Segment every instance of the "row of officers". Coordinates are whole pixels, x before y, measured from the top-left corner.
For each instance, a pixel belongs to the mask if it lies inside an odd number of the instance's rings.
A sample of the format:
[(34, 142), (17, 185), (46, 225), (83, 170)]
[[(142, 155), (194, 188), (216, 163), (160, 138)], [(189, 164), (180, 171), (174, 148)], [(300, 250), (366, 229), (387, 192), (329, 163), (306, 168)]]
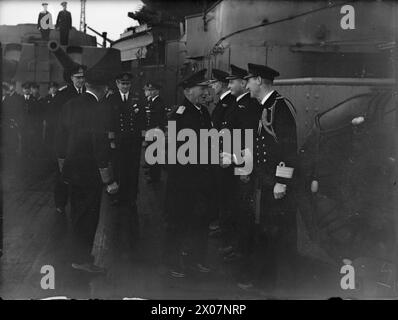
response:
[[(177, 132), (185, 128), (193, 129), (199, 137), (200, 129), (235, 130), (252, 130), (254, 139), (253, 148), (242, 139), (241, 154), (244, 160), (253, 164), (253, 171), (248, 171), (232, 159), (237, 157), (223, 152), (221, 140), (219, 152), (220, 158), (219, 165), (169, 165), (168, 172), (165, 213), (167, 224), (165, 258), (174, 277), (185, 277), (192, 268), (201, 273), (208, 273), (212, 269), (207, 263), (207, 248), (210, 228), (212, 233), (220, 232), (222, 241), (219, 250), (225, 262), (233, 262), (237, 266), (235, 275), (240, 287), (247, 290), (256, 285), (271, 290), (294, 290), (298, 266), (296, 210), (295, 192), (298, 174), (296, 111), (292, 103), (273, 88), (273, 80), (280, 73), (268, 66), (249, 63), (247, 70), (234, 65), (230, 65), (230, 73), (213, 68), (211, 80), (205, 79), (206, 70), (201, 70), (180, 83), (185, 97), (181, 105), (176, 109), (171, 118), (176, 121)], [(211, 114), (202, 103), (210, 86), (218, 100)], [(195, 153), (200, 157), (200, 145)], [(212, 224), (217, 219), (218, 225)]]
[[(184, 101), (168, 115), (169, 121), (175, 121), (177, 130), (192, 128), (199, 136), (200, 129), (252, 129), (254, 134), (254, 149), (242, 146), (241, 154), (245, 160), (254, 163), (253, 171), (247, 172), (236, 163), (228, 164), (221, 149), (219, 165), (193, 164), (168, 164), (164, 212), (165, 232), (163, 260), (173, 278), (184, 278), (192, 272), (208, 273), (212, 271), (207, 261), (209, 231), (221, 233), (220, 253), (226, 262), (233, 261), (237, 264), (236, 278), (242, 290), (261, 284), (273, 288), (283, 285), (294, 286), (297, 256), (296, 249), (296, 222), (295, 183), (297, 176), (297, 138), (294, 106), (273, 88), (273, 80), (280, 74), (270, 67), (248, 63), (248, 71), (231, 64), (230, 73), (212, 69), (212, 80), (205, 79), (206, 70), (202, 70), (182, 80), (179, 84), (183, 91)], [(73, 236), (70, 261), (73, 268), (90, 272), (104, 272), (102, 268), (96, 266), (91, 253), (99, 217), (101, 198), (104, 194), (114, 206), (128, 208), (127, 214), (133, 216), (136, 212), (136, 204), (141, 153), (145, 130), (152, 128), (165, 129), (167, 122), (165, 104), (159, 95), (161, 86), (150, 82), (144, 88), (146, 101), (142, 101), (131, 89), (133, 76), (128, 73), (119, 74), (115, 80), (117, 90), (108, 93), (105, 89), (110, 80), (102, 70), (94, 68), (88, 70), (82, 65), (71, 71), (71, 83), (55, 93), (53, 108), (55, 116), (53, 122), (55, 152), (58, 164), (58, 173), (55, 189), (55, 203), (59, 214), (64, 214), (66, 203), (70, 200), (71, 208), (70, 216)], [(204, 104), (210, 86), (217, 97), (216, 106), (211, 114)], [(151, 179), (157, 180), (160, 176), (160, 166), (154, 166)], [(235, 175), (235, 168), (242, 169), (239, 175)]]

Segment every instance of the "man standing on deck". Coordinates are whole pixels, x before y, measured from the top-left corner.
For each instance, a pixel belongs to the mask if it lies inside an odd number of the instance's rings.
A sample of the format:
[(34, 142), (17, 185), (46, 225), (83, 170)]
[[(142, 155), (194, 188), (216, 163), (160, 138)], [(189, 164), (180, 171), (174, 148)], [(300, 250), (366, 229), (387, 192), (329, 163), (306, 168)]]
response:
[(56, 29), (60, 31), (60, 44), (66, 46), (68, 45), (69, 39), (69, 33), (72, 28), (72, 19), (71, 14), (67, 9), (67, 1), (66, 3), (65, 1), (61, 3), (63, 10), (58, 13), (58, 15), (56, 23)]
[[(57, 96), (55, 97), (54, 104), (55, 109), (54, 112), (54, 121), (58, 124), (61, 112), (63, 105), (72, 99), (84, 93), (86, 89), (85, 86), (85, 78), (86, 66), (82, 65), (77, 65), (71, 70), (67, 70), (65, 71), (68, 76), (70, 75), (70, 82), (65, 86), (59, 89)], [(55, 181), (54, 192), (54, 200), (57, 213), (64, 214), (66, 205), (68, 201), (69, 195), (69, 189), (67, 184), (62, 180), (60, 170), (57, 170), (57, 176)], [(61, 167), (58, 163), (58, 169)]]
[(69, 185), (70, 189), (72, 238), (71, 245), (71, 262), (73, 268), (91, 273), (100, 273), (105, 271), (94, 264), (94, 258), (91, 253), (98, 222), (102, 192), (104, 186), (109, 194), (117, 192), (118, 186), (114, 179), (109, 167), (109, 146), (107, 120), (107, 112), (104, 104), (101, 100), (105, 94), (105, 85), (109, 80), (106, 72), (106, 66), (96, 65), (86, 72), (86, 92), (67, 102), (62, 109), (56, 137), (57, 153), (63, 180)]

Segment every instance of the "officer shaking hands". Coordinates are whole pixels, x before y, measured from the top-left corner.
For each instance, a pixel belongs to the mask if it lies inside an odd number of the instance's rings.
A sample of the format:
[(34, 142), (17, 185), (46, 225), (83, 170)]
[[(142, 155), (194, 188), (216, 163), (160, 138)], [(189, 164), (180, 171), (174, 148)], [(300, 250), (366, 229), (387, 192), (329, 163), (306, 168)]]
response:
[(100, 62), (85, 73), (86, 85), (86, 92), (68, 101), (62, 108), (57, 130), (57, 156), (64, 164), (61, 168), (62, 178), (69, 186), (70, 192), (71, 210), (70, 214), (72, 234), (70, 248), (72, 268), (91, 273), (101, 273), (105, 271), (94, 263), (94, 258), (91, 253), (99, 219), (100, 205), (104, 187), (109, 194), (117, 193), (118, 186), (109, 167), (110, 157), (108, 135), (106, 123), (107, 116), (102, 98), (105, 94), (105, 86), (111, 76), (111, 70), (107, 69), (107, 65)]
[[(270, 289), (294, 289), (295, 283), (295, 267), (297, 256), (297, 233), (295, 194), (295, 181), (297, 177), (297, 150), (296, 111), (291, 103), (273, 88), (273, 81), (275, 77), (279, 76), (279, 72), (267, 66), (248, 63), (249, 74), (245, 77), (251, 96), (259, 101), (261, 113), (259, 113), (257, 130), (255, 131), (254, 164), (254, 174), (256, 192), (261, 206), (256, 209), (256, 224), (259, 232), (251, 261), (252, 265), (247, 271), (251, 278), (261, 277), (265, 281), (264, 285)], [(241, 285), (245, 287), (250, 286), (250, 281), (246, 282)]]
[[(185, 277), (188, 266), (201, 274), (210, 272), (206, 261), (209, 224), (214, 217), (215, 202), (213, 198), (215, 186), (214, 177), (211, 166), (207, 164), (198, 164), (188, 163), (184, 164), (168, 164), (168, 176), (166, 186), (166, 206), (165, 210), (166, 232), (164, 258), (172, 276), (178, 278)], [(188, 128), (192, 130), (199, 136), (200, 130), (213, 128), (208, 110), (199, 103), (203, 97), (207, 83), (204, 77), (206, 68), (182, 80), (179, 85), (183, 88), (184, 100), (171, 116), (171, 121), (175, 121), (177, 131)], [(200, 155), (200, 144), (196, 148), (197, 163), (199, 163)]]

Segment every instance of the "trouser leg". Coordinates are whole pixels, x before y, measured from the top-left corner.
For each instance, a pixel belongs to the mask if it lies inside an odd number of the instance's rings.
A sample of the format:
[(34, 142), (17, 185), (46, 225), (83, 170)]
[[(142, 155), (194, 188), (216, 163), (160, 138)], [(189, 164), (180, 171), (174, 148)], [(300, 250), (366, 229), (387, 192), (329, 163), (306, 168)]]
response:
[(129, 186), (129, 192), (131, 196), (132, 202), (135, 203), (136, 201), (139, 190), (139, 174), (141, 155), (141, 151), (142, 147), (141, 140), (137, 140), (133, 142), (132, 149), (130, 152), (130, 166), (129, 177), (130, 181)]
[(87, 186), (71, 186), (71, 227), (72, 231), (71, 248), (72, 262), (81, 263), (93, 262), (93, 257), (91, 253), (99, 218), (99, 213), (102, 189), (100, 183)]
[(163, 261), (170, 269), (174, 269), (178, 270), (183, 268), (182, 258), (182, 254), (185, 235), (184, 228), (184, 224), (180, 221), (181, 222), (175, 221), (168, 221), (165, 231), (164, 245), (163, 252)]
[(118, 165), (117, 168), (118, 176), (120, 184), (120, 202), (127, 202), (131, 204), (135, 204), (137, 197), (138, 191), (139, 173), (141, 154), (141, 140), (138, 139), (122, 145), (118, 151), (117, 161)]
[(69, 196), (69, 186), (63, 180), (60, 172), (58, 166), (57, 167), (57, 172), (55, 180), (54, 193), (54, 199), (55, 207), (58, 208), (64, 208), (67, 204)]
[(190, 264), (206, 264), (207, 260), (208, 242), (210, 218), (209, 214), (211, 209), (211, 201), (210, 195), (207, 191), (198, 192), (193, 196), (194, 201), (191, 212), (189, 212), (190, 216), (188, 229), (188, 239), (187, 239), (190, 249)]
[(259, 274), (258, 278), (267, 286), (274, 288), (291, 288), (295, 286), (297, 266), (297, 238), (296, 209), (293, 195), (287, 195), (283, 200), (275, 200), (271, 189), (262, 190), (263, 197), (262, 202), (261, 235), (260, 237), (263, 247), (267, 249), (261, 254), (261, 248), (258, 248), (257, 253), (258, 260), (260, 260), (258, 272)]
[(227, 169), (218, 168), (216, 172), (218, 201), (218, 205), (220, 225), (222, 232), (222, 240), (224, 246), (232, 244), (236, 227), (234, 201), (234, 178), (231, 171)]

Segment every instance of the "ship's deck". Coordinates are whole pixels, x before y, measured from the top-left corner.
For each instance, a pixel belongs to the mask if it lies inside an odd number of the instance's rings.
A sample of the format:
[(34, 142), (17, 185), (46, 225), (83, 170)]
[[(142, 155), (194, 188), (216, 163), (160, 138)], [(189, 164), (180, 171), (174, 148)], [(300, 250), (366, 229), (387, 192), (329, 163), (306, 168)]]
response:
[[(269, 293), (262, 293), (258, 291), (249, 292), (241, 290), (232, 276), (233, 265), (224, 263), (218, 253), (219, 240), (211, 238), (209, 250), (209, 261), (213, 271), (209, 275), (195, 274), (182, 279), (171, 278), (161, 264), (161, 252), (163, 239), (161, 217), (164, 189), (164, 175), (161, 183), (157, 185), (146, 184), (142, 169), (140, 176), (140, 191), (138, 205), (139, 237), (121, 232), (120, 226), (124, 226), (123, 221), (118, 221), (117, 211), (101, 210), (101, 220), (98, 228), (95, 249), (97, 263), (107, 268), (107, 275), (90, 277), (72, 269), (67, 261), (66, 236), (66, 221), (55, 213), (52, 194), (54, 174), (48, 161), (17, 161), (5, 158), (3, 172), (4, 198), (4, 253), (0, 259), (2, 271), (2, 282), (0, 296), (7, 299), (35, 299), (56, 296), (66, 296), (70, 298), (96, 298), (119, 299), (125, 297), (137, 297), (147, 299), (261, 299), (269, 297)], [(340, 294), (332, 288), (339, 286), (339, 280), (334, 278), (332, 284), (328, 284), (330, 277), (325, 278), (312, 266), (305, 266), (306, 271), (300, 278), (300, 289), (294, 297), (324, 298)], [(40, 271), (43, 265), (53, 265), (55, 270), (55, 290), (43, 290), (40, 285), (42, 275)], [(132, 239), (135, 243), (133, 250), (126, 250), (125, 242)], [(333, 278), (340, 276), (337, 269)]]

